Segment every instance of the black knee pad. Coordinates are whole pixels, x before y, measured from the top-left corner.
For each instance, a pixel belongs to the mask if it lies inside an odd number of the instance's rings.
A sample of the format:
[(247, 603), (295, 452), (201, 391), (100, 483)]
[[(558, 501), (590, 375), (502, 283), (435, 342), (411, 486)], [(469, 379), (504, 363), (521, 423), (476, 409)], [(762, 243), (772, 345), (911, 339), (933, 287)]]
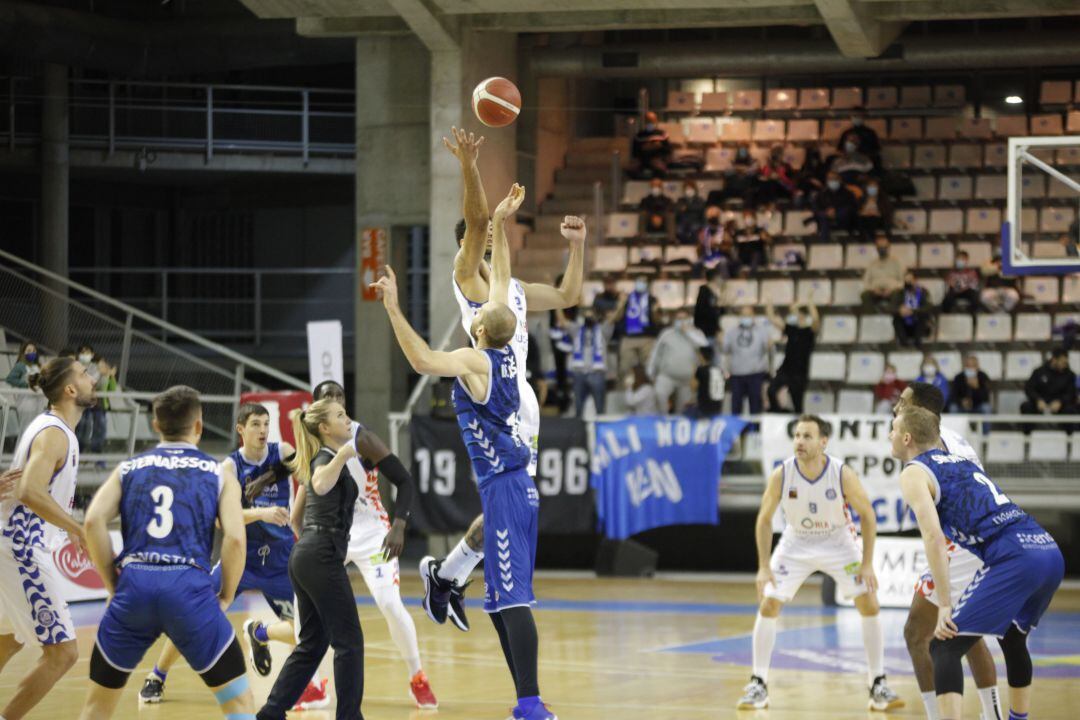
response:
[(1008, 683), (1010, 687), (1023, 688), (1031, 685), (1033, 676), (1033, 668), (1031, 658), (1027, 646), (1027, 636), (1014, 625), (1009, 630), (1003, 637), (998, 640), (1005, 658)]
[(95, 643), (91, 656), (89, 676), (90, 680), (102, 687), (115, 690), (124, 688), (131, 673), (116, 668), (107, 661)]
[(935, 690), (938, 695), (953, 693), (962, 694), (964, 681), (962, 661), (963, 657), (978, 640), (977, 636), (960, 636), (944, 641), (934, 638), (930, 643), (930, 653), (933, 661)]
[(200, 675), (207, 687), (217, 687), (225, 685), (238, 677), (243, 676), (246, 672), (246, 661), (239, 640), (234, 636), (233, 641), (215, 664), (208, 670)]

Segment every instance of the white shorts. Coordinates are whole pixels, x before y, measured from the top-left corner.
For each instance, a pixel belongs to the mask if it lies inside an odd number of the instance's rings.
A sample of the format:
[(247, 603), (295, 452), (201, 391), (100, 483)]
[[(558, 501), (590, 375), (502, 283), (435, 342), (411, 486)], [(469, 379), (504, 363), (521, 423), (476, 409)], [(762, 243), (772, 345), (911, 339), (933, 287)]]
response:
[[(953, 601), (960, 598), (984, 564), (977, 556), (963, 548), (950, 543), (947, 550), (950, 596)], [(938, 596), (930, 570), (928, 566), (921, 574), (915, 586), (915, 592), (938, 606)]]
[(362, 526), (354, 525), (350, 533), (350, 538), (346, 561), (346, 565), (351, 562), (359, 569), (367, 586), (372, 593), (379, 588), (400, 585), (399, 572), (399, 563), (397, 559), (385, 560), (382, 553), (382, 544), (389, 530), (382, 524), (370, 524)]
[(50, 551), (40, 548), (26, 548), (16, 554), (6, 541), (0, 544), (0, 635), (13, 635), (21, 644), (52, 645), (75, 640), (76, 636), (68, 605), (63, 596), (61, 580)]
[(857, 539), (847, 530), (842, 530), (827, 538), (802, 539), (793, 534), (784, 533), (773, 554), (770, 565), (776, 583), (769, 583), (764, 590), (765, 596), (785, 603), (791, 601), (804, 582), (812, 573), (820, 571), (832, 577), (844, 597), (852, 598), (865, 594), (867, 589), (858, 576), (862, 561), (861, 540)]

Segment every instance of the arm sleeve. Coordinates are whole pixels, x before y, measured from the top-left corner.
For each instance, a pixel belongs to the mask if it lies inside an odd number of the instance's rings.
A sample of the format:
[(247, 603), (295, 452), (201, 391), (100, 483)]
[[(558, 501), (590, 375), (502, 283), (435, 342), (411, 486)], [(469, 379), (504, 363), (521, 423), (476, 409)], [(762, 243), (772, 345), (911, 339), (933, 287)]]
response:
[(389, 482), (397, 488), (397, 496), (394, 508), (394, 520), (401, 519), (408, 521), (415, 493), (414, 484), (411, 475), (401, 462), (397, 456), (392, 453), (381, 460), (377, 465), (380, 472)]

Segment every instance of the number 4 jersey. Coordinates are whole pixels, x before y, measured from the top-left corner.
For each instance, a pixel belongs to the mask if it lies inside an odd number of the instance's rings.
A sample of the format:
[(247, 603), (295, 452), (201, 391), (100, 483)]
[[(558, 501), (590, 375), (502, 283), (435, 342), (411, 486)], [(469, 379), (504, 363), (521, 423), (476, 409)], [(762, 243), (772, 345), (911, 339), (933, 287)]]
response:
[(189, 565), (210, 572), (214, 529), (222, 483), (220, 464), (210, 456), (188, 443), (162, 443), (155, 448), (126, 461), (119, 466), (122, 493), (120, 506), (123, 541), (123, 551), (116, 561), (119, 568), (130, 564)]

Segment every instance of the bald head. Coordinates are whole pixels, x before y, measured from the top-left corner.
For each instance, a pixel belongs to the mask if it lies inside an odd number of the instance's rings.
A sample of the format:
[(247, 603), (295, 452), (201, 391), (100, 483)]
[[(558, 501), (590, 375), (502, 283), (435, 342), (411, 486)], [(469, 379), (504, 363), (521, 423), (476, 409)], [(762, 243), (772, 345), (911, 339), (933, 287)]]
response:
[(512, 310), (505, 304), (494, 301), (490, 301), (484, 304), (473, 320), (470, 332), (479, 347), (496, 349), (504, 347), (513, 339), (517, 326), (517, 319)]

